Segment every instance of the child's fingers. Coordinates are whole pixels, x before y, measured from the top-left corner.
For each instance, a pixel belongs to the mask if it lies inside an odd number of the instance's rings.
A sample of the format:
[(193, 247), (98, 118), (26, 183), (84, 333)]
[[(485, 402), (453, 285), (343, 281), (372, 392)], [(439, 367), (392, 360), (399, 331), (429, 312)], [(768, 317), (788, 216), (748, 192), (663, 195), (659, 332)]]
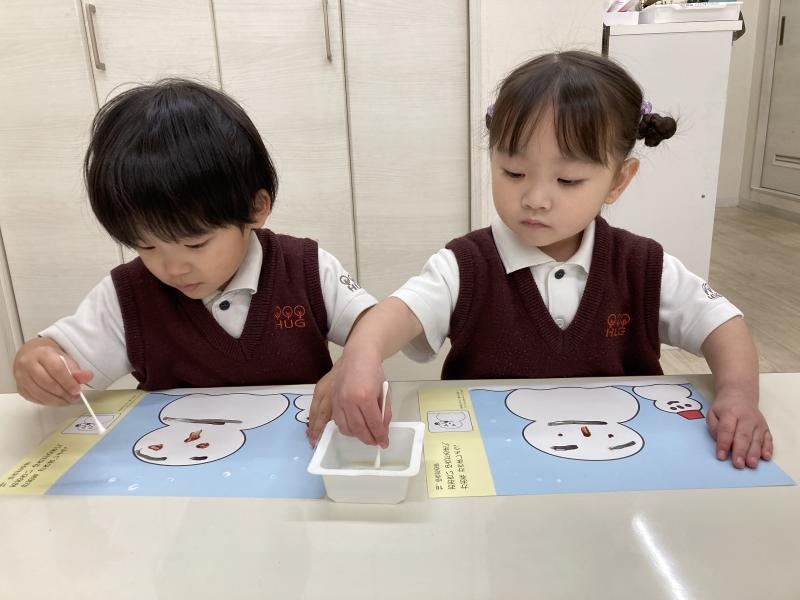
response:
[(59, 394), (54, 394), (41, 386), (33, 379), (29, 378), (20, 390), (20, 394), (34, 403), (51, 406), (64, 406), (72, 403)]
[(313, 398), (309, 414), (309, 419), (307, 433), (308, 438), (311, 443), (312, 447), (316, 447), (321, 433), (325, 426), (330, 420), (331, 416), (330, 403), (322, 399)]
[(718, 419), (716, 413), (712, 410), (708, 412), (707, 421), (707, 428), (711, 437), (715, 440), (717, 439)]
[(743, 419), (738, 421), (736, 432), (733, 439), (732, 458), (731, 458), (733, 465), (737, 468), (744, 468), (746, 465), (746, 455), (751, 446), (753, 438), (753, 424), (749, 421)]
[(753, 435), (745, 460), (747, 466), (751, 468), (756, 468), (762, 454), (762, 450), (765, 439), (766, 428), (759, 426), (754, 430)]
[[(57, 396), (67, 401), (77, 396), (79, 389), (78, 384), (67, 374), (63, 364), (61, 366), (64, 373), (54, 372), (52, 364), (45, 360), (32, 366), (29, 373), (32, 382), (34, 382), (38, 388), (52, 395)], [(69, 388), (70, 382), (75, 390), (74, 395)]]
[(52, 389), (52, 386), (46, 386), (50, 391), (66, 397), (74, 398), (80, 395), (80, 385), (61, 360), (57, 354), (42, 361), (42, 365), (47, 372), (48, 376), (61, 388), (61, 393)]
[(374, 440), (372, 443), (379, 445), (383, 448), (387, 448), (389, 443), (387, 421), (386, 422), (387, 410), (390, 411), (389, 401), (387, 400), (382, 415), (380, 410), (381, 399), (378, 397), (374, 403), (368, 403), (366, 413), (362, 408), (362, 413), (371, 435)]
[(764, 442), (762, 446), (762, 451), (761, 458), (764, 460), (771, 460), (773, 453), (773, 441), (771, 433), (767, 428), (764, 435)]
[(392, 419), (391, 401), (387, 399), (386, 404), (384, 418), (384, 422), (383, 420), (384, 425), (388, 430), (388, 426)]
[(719, 420), (716, 429), (716, 455), (719, 460), (725, 460), (732, 447), (737, 427), (737, 417), (728, 412)]

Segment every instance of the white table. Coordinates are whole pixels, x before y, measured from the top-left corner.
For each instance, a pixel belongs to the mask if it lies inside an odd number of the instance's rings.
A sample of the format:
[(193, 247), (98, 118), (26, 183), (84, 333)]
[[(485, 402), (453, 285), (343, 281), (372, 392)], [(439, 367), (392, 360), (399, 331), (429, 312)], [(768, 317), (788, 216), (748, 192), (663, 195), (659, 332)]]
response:
[[(687, 599), (692, 598), (800, 598), (800, 488), (787, 487), (518, 496), (428, 500), (422, 473), (412, 483), (408, 501), (400, 505), (344, 505), (324, 500), (86, 497), (0, 497), (0, 598), (170, 598), (181, 599), (226, 598), (420, 599), (605, 598)], [(761, 375), (762, 408), (774, 434), (777, 462), (794, 480), (800, 480), (800, 374)], [(79, 408), (43, 409), (26, 403), (14, 394), (0, 396), (0, 468), (4, 472)], [(391, 385), (396, 419), (417, 419), (417, 385), (454, 385), (450, 382), (395, 383)], [(711, 399), (711, 376), (688, 376), (688, 380)]]

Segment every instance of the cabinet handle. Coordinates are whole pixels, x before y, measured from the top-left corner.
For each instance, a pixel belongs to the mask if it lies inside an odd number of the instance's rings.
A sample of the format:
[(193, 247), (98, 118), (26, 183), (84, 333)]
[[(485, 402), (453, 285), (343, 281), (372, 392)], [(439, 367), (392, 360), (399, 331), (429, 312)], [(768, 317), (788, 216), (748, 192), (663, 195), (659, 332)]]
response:
[(328, 2), (327, 0), (322, 0), (322, 4), (324, 21), (325, 33), (326, 53), (327, 61), (332, 62), (331, 44), (329, 23)]
[(99, 70), (105, 70), (106, 68), (105, 63), (101, 62), (100, 60), (94, 24), (94, 15), (96, 12), (96, 7), (92, 4), (87, 4), (87, 20), (93, 60), (95, 68)]
[(786, 16), (782, 16), (781, 19), (780, 31), (779, 38), (779, 44), (777, 45), (782, 46), (784, 43), (784, 36), (785, 28)]

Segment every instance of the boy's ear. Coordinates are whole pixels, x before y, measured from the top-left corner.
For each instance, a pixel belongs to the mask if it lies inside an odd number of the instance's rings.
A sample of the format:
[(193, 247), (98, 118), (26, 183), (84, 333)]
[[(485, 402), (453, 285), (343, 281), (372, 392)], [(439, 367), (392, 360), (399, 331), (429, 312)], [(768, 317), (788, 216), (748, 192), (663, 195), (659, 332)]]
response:
[(625, 190), (638, 171), (639, 167), (639, 160), (634, 158), (629, 158), (624, 160), (617, 173), (612, 183), (612, 187), (609, 191), (605, 200), (605, 204), (613, 204)]
[(258, 228), (262, 227), (264, 224), (271, 211), (272, 202), (269, 194), (265, 189), (261, 189), (256, 192), (253, 207), (254, 212), (252, 217), (255, 222), (254, 226)]

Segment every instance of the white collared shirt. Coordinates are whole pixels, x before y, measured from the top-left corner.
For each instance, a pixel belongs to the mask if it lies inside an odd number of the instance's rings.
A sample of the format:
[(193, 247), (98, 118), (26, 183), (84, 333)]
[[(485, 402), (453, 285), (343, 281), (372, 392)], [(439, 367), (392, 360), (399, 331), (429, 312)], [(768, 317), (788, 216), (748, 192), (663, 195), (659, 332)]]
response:
[[(595, 235), (594, 221), (585, 229), (580, 246), (574, 255), (565, 262), (558, 262), (538, 248), (524, 245), (498, 217), (491, 224), (492, 233), (506, 274), (529, 267), (537, 288), (555, 323), (562, 329), (569, 326), (576, 314), (590, 271)], [(659, 311), (659, 333), (661, 341), (699, 355), (701, 347), (707, 336), (721, 324), (742, 313), (725, 298), (717, 294), (700, 278), (687, 269), (677, 258), (664, 252)], [(455, 309), (459, 291), (459, 271), (454, 252), (443, 248), (429, 259), (421, 274), (412, 278), (391, 295), (402, 300), (419, 319), (424, 332), (404, 349), (405, 355), (420, 362), (432, 359), (441, 348), (449, 333), (450, 319)]]
[[(86, 297), (73, 315), (61, 319), (38, 334), (53, 339), (84, 369), (90, 370), (95, 374), (89, 385), (96, 389), (102, 389), (133, 370), (127, 356), (122, 315), (114, 284), (109, 274)], [(334, 256), (319, 247), (318, 254), (321, 287), (327, 316), (328, 330), (327, 339), (339, 345), (344, 344), (355, 321), (362, 312), (376, 303), (375, 298), (354, 283), (349, 274)], [(206, 308), (229, 335), (236, 338), (240, 337), (247, 317), (252, 296), (257, 290), (263, 259), (263, 248), (255, 233), (252, 233), (245, 258), (234, 276), (223, 291), (218, 291), (202, 300)]]

